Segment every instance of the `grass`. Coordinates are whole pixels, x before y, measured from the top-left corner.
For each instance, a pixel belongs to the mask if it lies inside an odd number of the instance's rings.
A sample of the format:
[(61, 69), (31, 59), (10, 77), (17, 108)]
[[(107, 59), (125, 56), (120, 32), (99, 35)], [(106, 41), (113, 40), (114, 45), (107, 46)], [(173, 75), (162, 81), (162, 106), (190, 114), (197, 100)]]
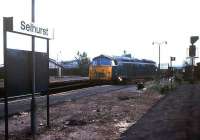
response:
[(154, 81), (148, 88), (148, 89), (156, 91), (160, 93), (161, 94), (166, 94), (167, 93), (171, 90), (175, 89), (177, 85), (178, 84), (174, 81), (176, 80), (171, 79), (173, 80), (171, 84), (171, 81), (167, 79), (163, 79), (159, 81)]

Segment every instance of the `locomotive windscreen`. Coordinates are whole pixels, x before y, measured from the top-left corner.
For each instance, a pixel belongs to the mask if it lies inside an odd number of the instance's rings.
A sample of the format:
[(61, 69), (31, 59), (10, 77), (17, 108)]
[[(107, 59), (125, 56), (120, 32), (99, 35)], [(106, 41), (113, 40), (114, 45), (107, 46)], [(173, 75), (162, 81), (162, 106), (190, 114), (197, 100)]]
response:
[(105, 57), (101, 57), (93, 59), (92, 64), (93, 65), (107, 65), (111, 66), (113, 62), (114, 61), (110, 59)]

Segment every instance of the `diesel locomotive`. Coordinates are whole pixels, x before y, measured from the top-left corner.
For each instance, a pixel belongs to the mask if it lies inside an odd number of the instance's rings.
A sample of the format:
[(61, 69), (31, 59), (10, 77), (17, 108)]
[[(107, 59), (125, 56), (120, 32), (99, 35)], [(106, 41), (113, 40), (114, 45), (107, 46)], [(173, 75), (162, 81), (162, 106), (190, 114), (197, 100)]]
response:
[(142, 60), (130, 58), (128, 57), (112, 57), (104, 55), (101, 55), (94, 58), (93, 59), (89, 67), (89, 76), (90, 80), (94, 80), (111, 81), (120, 82), (129, 81), (133, 81), (133, 80), (137, 82), (138, 81), (149, 79), (153, 79), (155, 77), (157, 66), (156, 68), (156, 64), (154, 61), (143, 59)]

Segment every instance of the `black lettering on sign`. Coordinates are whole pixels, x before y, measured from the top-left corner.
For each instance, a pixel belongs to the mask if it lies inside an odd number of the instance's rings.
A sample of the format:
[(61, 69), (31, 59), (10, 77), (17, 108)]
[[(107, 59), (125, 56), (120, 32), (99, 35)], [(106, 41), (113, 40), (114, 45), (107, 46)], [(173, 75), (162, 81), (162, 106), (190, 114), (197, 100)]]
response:
[(25, 22), (23, 21), (21, 21), (21, 29), (24, 30), (25, 30)]
[(30, 25), (28, 24), (26, 24), (26, 30), (29, 31), (30, 31)]
[(29, 32), (40, 34), (47, 36), (48, 36), (48, 28), (44, 28), (35, 26), (33, 23), (27, 24), (26, 25), (25, 21), (21, 21), (21, 27), (19, 27), (23, 30), (25, 30)]

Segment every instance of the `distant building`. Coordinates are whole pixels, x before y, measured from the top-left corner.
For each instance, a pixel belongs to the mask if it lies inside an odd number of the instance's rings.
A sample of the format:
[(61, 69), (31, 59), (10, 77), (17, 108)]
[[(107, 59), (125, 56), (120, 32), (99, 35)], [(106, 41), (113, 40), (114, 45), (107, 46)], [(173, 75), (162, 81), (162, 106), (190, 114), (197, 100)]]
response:
[(62, 68), (64, 67), (60, 64), (61, 63), (56, 62), (56, 60), (49, 58), (49, 69)]
[[(78, 70), (75, 69), (79, 69), (79, 65), (77, 60), (67, 61), (66, 61), (59, 63), (55, 60), (50, 58), (49, 59), (49, 75), (52, 76), (62, 76), (62, 72), (63, 74), (66, 73), (74, 73), (74, 72), (70, 72), (72, 71), (76, 71), (75, 72), (75, 74), (78, 73), (79, 73)], [(3, 71), (4, 65), (2, 64), (0, 64), (0, 79), (3, 75)]]
[(79, 68), (79, 65), (77, 60), (72, 60), (70, 61), (65, 61), (61, 62), (61, 65), (66, 69), (72, 69)]
[(49, 58), (49, 75), (52, 76), (62, 76), (62, 69), (64, 68), (61, 64), (57, 63), (54, 59)]

